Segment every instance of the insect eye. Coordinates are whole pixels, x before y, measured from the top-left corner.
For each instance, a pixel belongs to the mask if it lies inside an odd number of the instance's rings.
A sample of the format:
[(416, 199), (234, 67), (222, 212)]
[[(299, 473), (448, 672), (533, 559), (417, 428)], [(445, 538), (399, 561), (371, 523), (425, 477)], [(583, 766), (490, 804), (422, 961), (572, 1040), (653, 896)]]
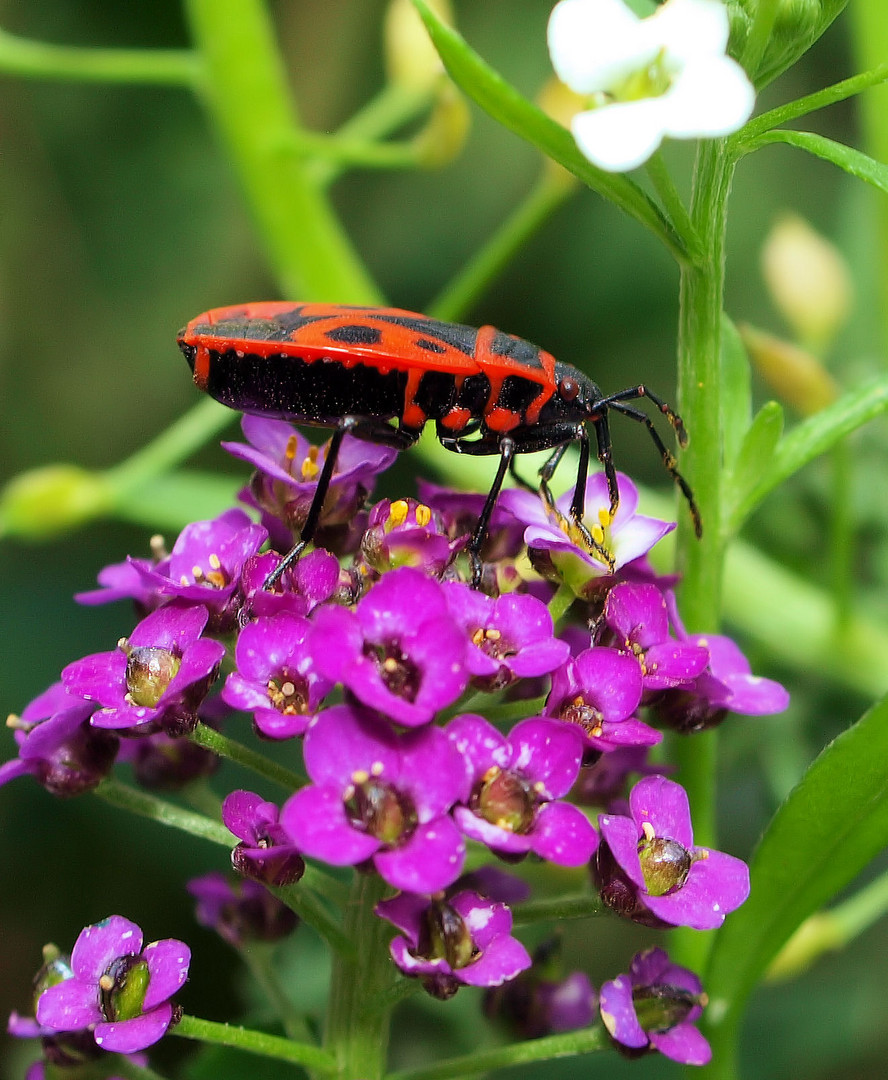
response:
[(577, 398), (580, 392), (580, 386), (576, 379), (568, 376), (561, 379), (559, 385), (559, 394), (562, 399), (566, 401), (572, 401)]

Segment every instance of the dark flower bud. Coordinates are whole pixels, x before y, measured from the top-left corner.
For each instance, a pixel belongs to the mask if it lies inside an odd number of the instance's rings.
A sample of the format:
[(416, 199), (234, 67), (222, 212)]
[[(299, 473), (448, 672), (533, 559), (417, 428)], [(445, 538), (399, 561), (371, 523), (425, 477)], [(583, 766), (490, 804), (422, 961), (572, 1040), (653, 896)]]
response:
[(478, 955), (470, 931), (461, 915), (447, 902), (440, 900), (431, 903), (424, 914), (417, 951), (425, 959), (444, 959), (452, 969), (457, 970), (466, 967)]
[(697, 1006), (706, 1004), (706, 995), (693, 994), (682, 988), (661, 983), (647, 986), (638, 986), (633, 989), (632, 998), (638, 1020), (644, 1032), (665, 1032), (685, 1021), (692, 1010)]

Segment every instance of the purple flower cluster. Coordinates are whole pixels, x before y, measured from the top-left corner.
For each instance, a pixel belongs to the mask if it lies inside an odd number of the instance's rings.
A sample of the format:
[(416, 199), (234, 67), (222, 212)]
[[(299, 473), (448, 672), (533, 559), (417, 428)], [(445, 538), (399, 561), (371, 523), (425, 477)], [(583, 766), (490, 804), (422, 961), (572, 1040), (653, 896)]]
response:
[[(694, 844), (687, 799), (679, 785), (646, 761), (666, 725), (687, 733), (721, 722), (729, 712), (761, 715), (786, 708), (784, 688), (752, 675), (744, 656), (727, 638), (687, 634), (678, 617), (670, 580), (653, 574), (646, 553), (673, 525), (637, 514), (638, 494), (628, 477), (618, 476), (621, 502), (613, 518), (603, 476), (588, 479), (584, 530), (571, 523), (568, 498), (551, 507), (524, 490), (505, 491), (491, 520), (482, 592), (469, 587), (470, 565), (464, 554), (479, 499), (425, 486), (422, 503), (410, 498), (365, 506), (374, 475), (389, 464), (394, 453), (346, 437), (313, 549), (264, 590), (262, 586), (305, 518), (324, 454), (280, 421), (246, 418), (244, 443), (227, 447), (258, 470), (243, 499), (263, 516), (257, 525), (240, 508), (186, 527), (168, 554), (156, 543), (153, 560), (133, 559), (100, 573), (101, 590), (80, 597), (86, 604), (131, 598), (141, 621), (113, 649), (76, 661), (14, 721), (20, 756), (0, 768), (0, 783), (27, 773), (58, 794), (73, 794), (99, 783), (118, 759), (144, 763), (136, 779), (170, 786), (206, 768), (176, 751), (200, 723), (231, 726), (230, 712), (246, 713), (272, 757), (283, 742), (301, 738), (306, 781), (279, 806), (248, 790), (232, 791), (224, 800), (221, 818), (238, 841), (231, 859), (242, 879), (235, 888), (215, 874), (191, 883), (201, 919), (236, 944), (289, 924), (264, 887), (292, 886), (305, 872), (304, 858), (374, 872), (397, 893), (376, 909), (400, 931), (390, 945), (395, 964), (441, 998), (463, 985), (498, 987), (531, 968), (531, 956), (514, 936), (508, 902), (460, 879), (469, 841), (477, 851), (512, 864), (528, 858), (567, 868), (589, 867), (604, 900), (614, 911), (649, 926), (717, 927), (748, 893), (747, 869), (738, 859)], [(66, 1032), (90, 1027), (100, 1045), (124, 1052), (150, 1045), (175, 1017), (169, 998), (185, 978), (187, 948), (160, 942), (142, 952), (139, 930), (117, 916), (84, 932), (72, 956), (72, 975), (41, 995), (37, 1021)], [(703, 999), (689, 972), (679, 977), (657, 950), (601, 990), (601, 1011), (613, 1039), (634, 1050), (651, 1045), (681, 1061), (702, 1058), (694, 1022)], [(545, 1031), (589, 1023), (597, 999), (584, 974), (561, 979), (526, 978)], [(556, 627), (548, 604), (556, 594), (575, 598), (563, 624)], [(681, 1001), (666, 1003), (647, 989), (665, 980)]]

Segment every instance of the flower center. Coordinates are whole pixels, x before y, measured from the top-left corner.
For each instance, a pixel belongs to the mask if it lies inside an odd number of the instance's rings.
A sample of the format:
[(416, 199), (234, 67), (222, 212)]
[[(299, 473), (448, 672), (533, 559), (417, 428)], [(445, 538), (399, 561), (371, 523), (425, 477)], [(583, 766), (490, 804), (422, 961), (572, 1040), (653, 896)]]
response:
[(131, 647), (125, 638), (118, 641), (118, 646), (127, 656), (126, 673), (127, 699), (131, 704), (147, 707), (155, 707), (180, 668), (182, 659), (169, 650), (161, 647)]
[(308, 690), (306, 680), (300, 676), (291, 677), (284, 671), (275, 679), (270, 679), (267, 684), (267, 693), (269, 701), (274, 708), (285, 715), (304, 715), (308, 710)]
[(633, 72), (622, 81), (610, 88), (606, 99), (621, 102), (631, 102), (661, 96), (671, 88), (675, 73), (667, 66), (665, 49), (661, 49), (657, 56), (645, 67)]
[(501, 631), (495, 628), (487, 628), (479, 627), (471, 636), (472, 643), (483, 651), (486, 655), (495, 660), (502, 660), (514, 655), (517, 651), (509, 640), (504, 637)]
[(706, 1003), (699, 997), (682, 988), (665, 984), (635, 987), (632, 993), (633, 1003), (638, 1021), (645, 1032), (661, 1033), (669, 1030), (684, 1021), (695, 1006)]
[(150, 974), (147, 962), (139, 957), (130, 955), (115, 958), (99, 980), (100, 998), (100, 1006), (103, 1017), (108, 1022), (129, 1020), (141, 1015), (144, 1001), (150, 980)]
[(369, 644), (365, 645), (364, 653), (374, 660), (382, 682), (391, 693), (410, 702), (414, 701), (420, 689), (421, 672), (414, 662), (403, 653), (396, 642), (390, 642), (383, 646)]
[[(213, 588), (224, 588), (229, 584), (229, 580), (222, 566), (220, 557), (214, 552), (207, 557), (207, 569), (197, 564), (193, 566), (191, 572), (194, 584), (206, 584)], [(180, 578), (181, 585), (187, 585), (192, 584), (184, 573)]]
[(319, 460), (320, 447), (312, 445), (302, 463), (301, 468), (301, 477), (303, 481), (309, 482), (315, 480), (320, 470)]
[(429, 960), (444, 959), (452, 970), (458, 970), (467, 966), (479, 957), (480, 952), (475, 946), (465, 921), (453, 907), (444, 901), (433, 901), (424, 914), (417, 946), (417, 955)]
[(526, 834), (534, 824), (537, 801), (533, 788), (524, 780), (514, 773), (492, 766), (485, 774), (473, 793), (469, 804), (472, 811), (478, 816), (499, 827), (518, 834)]
[(387, 846), (395, 846), (409, 837), (419, 820), (412, 800), (406, 795), (378, 777), (362, 771), (353, 774), (351, 784), (344, 796), (345, 811), (351, 825), (360, 831), (370, 834)]
[(663, 896), (679, 890), (685, 883), (694, 860), (692, 854), (680, 843), (672, 839), (655, 836), (649, 823), (645, 823), (643, 837), (639, 840), (637, 849), (645, 882), (646, 891), (652, 896)]
[(598, 737), (602, 734), (604, 718), (602, 713), (593, 705), (587, 702), (582, 694), (578, 694), (573, 698), (565, 701), (559, 710), (558, 717), (566, 722), (578, 725), (588, 737)]

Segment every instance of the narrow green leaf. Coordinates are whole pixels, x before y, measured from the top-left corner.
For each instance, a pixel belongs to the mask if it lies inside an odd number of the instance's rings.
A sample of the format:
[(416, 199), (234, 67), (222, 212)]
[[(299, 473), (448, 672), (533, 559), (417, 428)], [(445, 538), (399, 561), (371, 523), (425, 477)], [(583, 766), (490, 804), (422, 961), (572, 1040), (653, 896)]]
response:
[(888, 699), (883, 699), (821, 753), (770, 823), (751, 861), (752, 895), (739, 911), (731, 915), (717, 937), (704, 983), (710, 998), (709, 1015), (716, 1059), (736, 1033), (743, 1004), (773, 958), (794, 931), (809, 916), (842, 890), (888, 843)]
[(778, 129), (765, 132), (744, 144), (744, 148), (747, 152), (771, 143), (784, 143), (804, 150), (836, 165), (851, 175), (867, 183), (888, 194), (888, 166), (876, 161), (862, 152), (815, 133), (782, 129)]
[(720, 363), (723, 392), (723, 436), (725, 461), (729, 469), (733, 466), (750, 425), (751, 417), (751, 379), (749, 359), (745, 347), (735, 324), (727, 315), (723, 313), (720, 342)]
[(760, 476), (757, 484), (741, 499), (736, 502), (729, 523), (731, 530), (736, 531), (757, 505), (772, 491), (806, 464), (823, 453), (856, 429), (888, 410), (888, 377), (881, 375), (845, 394), (835, 403), (799, 424), (780, 441), (776, 448), (768, 470)]
[(731, 522), (735, 519), (735, 507), (744, 503), (750, 493), (757, 488), (761, 477), (767, 473), (772, 463), (775, 451), (783, 431), (784, 413), (780, 404), (775, 401), (769, 401), (759, 411), (748, 428), (725, 484), (723, 507), (726, 521)]
[(423, 0), (413, 1), (450, 76), (461, 89), (498, 122), (523, 138), (578, 177), (585, 184), (614, 203), (658, 236), (680, 262), (687, 258), (685, 246), (656, 203), (636, 184), (625, 176), (606, 172), (595, 167), (582, 156), (569, 132), (521, 94), (475, 53), (460, 35), (436, 16)]

